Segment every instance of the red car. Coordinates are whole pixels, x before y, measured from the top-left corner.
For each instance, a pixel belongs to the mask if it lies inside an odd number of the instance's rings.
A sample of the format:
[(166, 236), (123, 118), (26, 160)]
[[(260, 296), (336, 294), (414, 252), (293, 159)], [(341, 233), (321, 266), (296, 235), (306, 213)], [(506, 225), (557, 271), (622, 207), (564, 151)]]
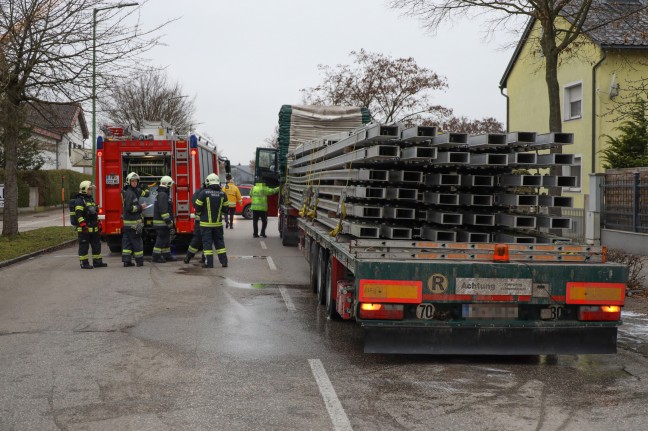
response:
[(237, 203), (235, 215), (242, 215), (246, 219), (252, 219), (251, 201), (250, 192), (253, 186), (248, 184), (243, 184), (238, 186), (240, 192), (242, 197), (242, 204)]

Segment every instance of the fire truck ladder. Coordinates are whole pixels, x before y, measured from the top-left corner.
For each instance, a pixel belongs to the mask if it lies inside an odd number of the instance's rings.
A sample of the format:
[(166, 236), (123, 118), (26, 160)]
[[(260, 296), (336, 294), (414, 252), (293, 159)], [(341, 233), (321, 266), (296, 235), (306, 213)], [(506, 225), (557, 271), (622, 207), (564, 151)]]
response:
[(184, 140), (180, 141), (174, 141), (173, 148), (175, 161), (176, 181), (176, 209), (176, 218), (179, 220), (189, 220), (190, 216), (190, 181), (189, 158), (189, 148), (188, 141)]

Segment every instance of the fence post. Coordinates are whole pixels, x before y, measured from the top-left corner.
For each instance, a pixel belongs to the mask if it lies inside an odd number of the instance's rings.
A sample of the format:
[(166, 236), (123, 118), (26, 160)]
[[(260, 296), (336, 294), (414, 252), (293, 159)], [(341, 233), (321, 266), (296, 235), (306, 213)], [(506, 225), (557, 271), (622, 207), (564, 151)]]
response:
[(633, 184), (632, 195), (633, 199), (632, 208), (633, 212), (632, 216), (633, 224), (633, 232), (639, 232), (639, 211), (640, 195), (639, 190), (640, 180), (640, 176), (639, 172), (633, 172)]
[(585, 243), (592, 245), (600, 245), (601, 241), (601, 214), (603, 210), (603, 185), (605, 177), (605, 174), (599, 173), (589, 173), (590, 185), (590, 191), (588, 208), (586, 208), (585, 227)]

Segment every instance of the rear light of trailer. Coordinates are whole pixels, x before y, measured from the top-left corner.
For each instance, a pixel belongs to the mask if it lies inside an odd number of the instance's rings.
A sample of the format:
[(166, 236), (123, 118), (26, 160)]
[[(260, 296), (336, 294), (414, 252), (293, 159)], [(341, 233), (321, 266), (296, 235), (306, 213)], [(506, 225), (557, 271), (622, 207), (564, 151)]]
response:
[(393, 320), (402, 320), (404, 315), (404, 305), (372, 303), (361, 303), (360, 306), (359, 315), (361, 319), (370, 319)]
[(621, 307), (614, 305), (610, 305), (606, 306), (580, 306), (578, 310), (578, 321), (616, 321), (620, 320), (621, 314)]

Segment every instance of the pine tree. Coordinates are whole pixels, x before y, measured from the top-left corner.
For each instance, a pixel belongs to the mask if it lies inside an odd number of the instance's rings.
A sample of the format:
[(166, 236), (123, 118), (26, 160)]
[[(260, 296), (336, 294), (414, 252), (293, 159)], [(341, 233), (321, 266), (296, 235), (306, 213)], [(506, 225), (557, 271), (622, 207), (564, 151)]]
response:
[(612, 137), (607, 134), (608, 142), (608, 146), (601, 151), (605, 169), (640, 167), (648, 166), (648, 129), (647, 102), (643, 100), (637, 100), (630, 113), (630, 119), (623, 122), (618, 128), (614, 128), (622, 133), (617, 137)]

